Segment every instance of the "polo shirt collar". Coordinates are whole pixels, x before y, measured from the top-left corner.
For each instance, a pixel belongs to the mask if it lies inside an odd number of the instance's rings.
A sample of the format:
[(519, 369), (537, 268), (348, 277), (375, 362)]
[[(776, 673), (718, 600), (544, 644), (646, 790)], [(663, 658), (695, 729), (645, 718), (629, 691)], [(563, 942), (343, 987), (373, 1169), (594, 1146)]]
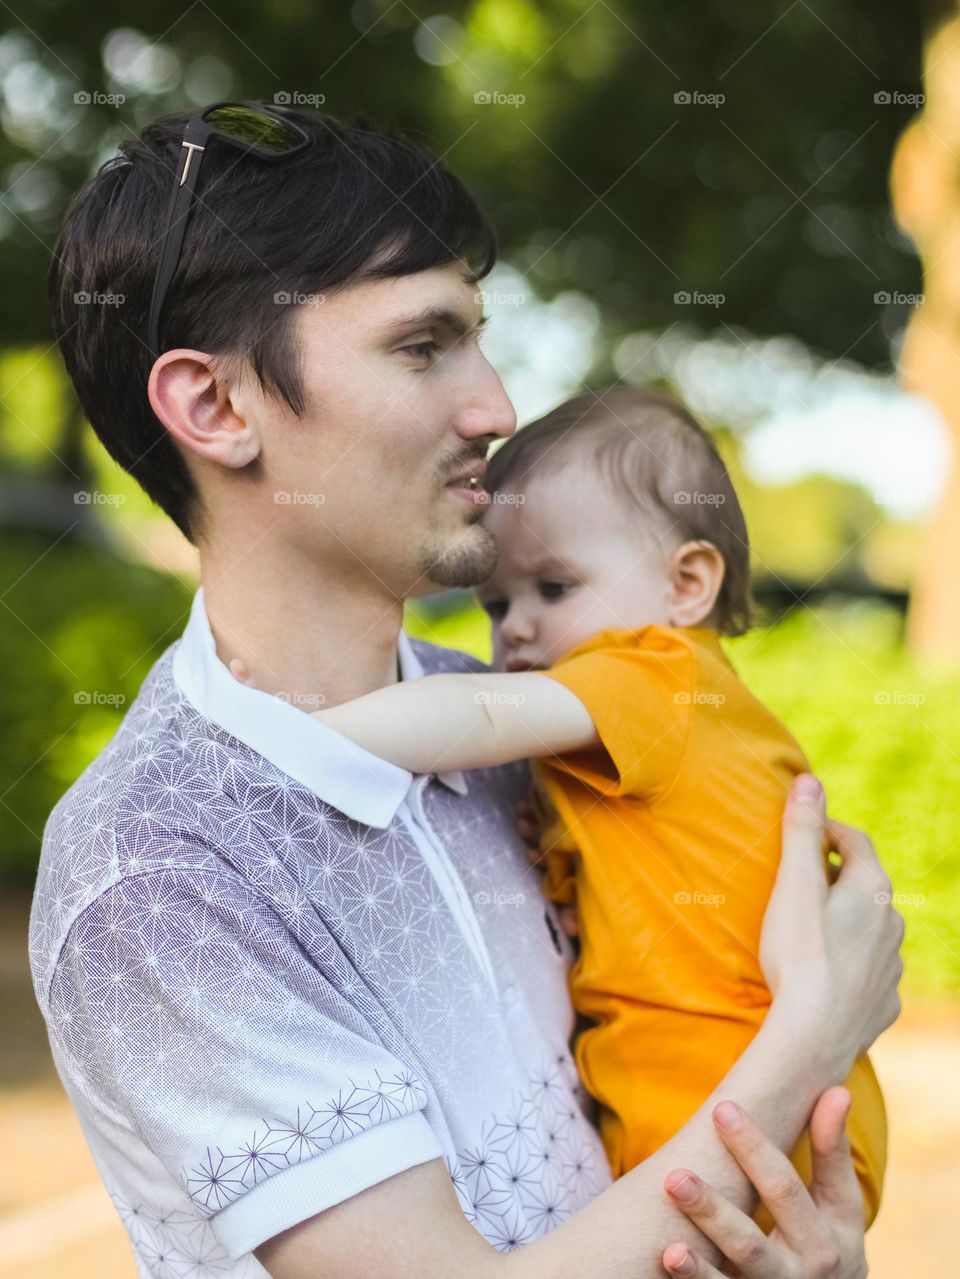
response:
[[(201, 587), (195, 593), (188, 623), (174, 651), (172, 675), (183, 694), (201, 714), (253, 749), (334, 808), (364, 825), (385, 828), (393, 820), (413, 781), (413, 774), (371, 753), (293, 705), (273, 695), (239, 683), (217, 654)], [(423, 675), (423, 668), (406, 634), (401, 630), (396, 643), (402, 679), (412, 679)], [(440, 782), (462, 795), (468, 791), (461, 771), (437, 775)]]

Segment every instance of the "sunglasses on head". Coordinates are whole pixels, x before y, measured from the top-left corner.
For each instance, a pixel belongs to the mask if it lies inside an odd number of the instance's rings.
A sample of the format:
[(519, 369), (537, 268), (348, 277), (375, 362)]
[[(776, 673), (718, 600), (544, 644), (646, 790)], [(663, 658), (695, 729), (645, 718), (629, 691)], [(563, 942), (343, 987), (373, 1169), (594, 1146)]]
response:
[(204, 152), (214, 139), (266, 162), (284, 161), (311, 145), (312, 138), (302, 127), (279, 110), (260, 102), (219, 102), (204, 108), (191, 118), (184, 131), (179, 162), (168, 209), (151, 299), (147, 330), (149, 348), (154, 360), (160, 355), (159, 326), (165, 298), (180, 261), (185, 233), (196, 190)]

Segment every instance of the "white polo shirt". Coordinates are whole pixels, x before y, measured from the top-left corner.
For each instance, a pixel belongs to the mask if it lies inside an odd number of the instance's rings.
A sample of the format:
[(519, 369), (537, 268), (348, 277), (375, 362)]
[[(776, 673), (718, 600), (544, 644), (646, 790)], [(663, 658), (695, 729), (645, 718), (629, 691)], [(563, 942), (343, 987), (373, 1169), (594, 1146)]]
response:
[[(140, 1273), (149, 1276), (264, 1276), (251, 1250), (283, 1230), (407, 1168), (442, 1156), (466, 1217), (497, 1249), (514, 1249), (545, 1234), (611, 1182), (610, 1174), (567, 1048), (573, 1020), (565, 983), (571, 955), (513, 828), (513, 805), (527, 787), (526, 765), (418, 777), (375, 757), (287, 702), (237, 683), (217, 655), (200, 588), (184, 635), (156, 662), (112, 741), (56, 805), (47, 824), (31, 920), (31, 965), (55, 1060), (105, 1183), (129, 1232)], [(482, 666), (461, 654), (401, 637), (397, 650), (403, 677)]]

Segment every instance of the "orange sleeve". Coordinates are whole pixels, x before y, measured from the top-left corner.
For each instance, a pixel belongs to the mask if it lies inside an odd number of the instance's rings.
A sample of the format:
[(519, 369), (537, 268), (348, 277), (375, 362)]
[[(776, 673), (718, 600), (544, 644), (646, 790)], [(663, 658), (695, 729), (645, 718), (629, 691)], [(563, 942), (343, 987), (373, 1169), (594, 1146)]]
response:
[(694, 693), (695, 664), (688, 642), (668, 628), (649, 627), (636, 631), (608, 630), (582, 644), (544, 673), (572, 691), (590, 712), (604, 749), (574, 752), (545, 760), (549, 767), (572, 775), (603, 795), (652, 797), (666, 790), (676, 776), (684, 749)]

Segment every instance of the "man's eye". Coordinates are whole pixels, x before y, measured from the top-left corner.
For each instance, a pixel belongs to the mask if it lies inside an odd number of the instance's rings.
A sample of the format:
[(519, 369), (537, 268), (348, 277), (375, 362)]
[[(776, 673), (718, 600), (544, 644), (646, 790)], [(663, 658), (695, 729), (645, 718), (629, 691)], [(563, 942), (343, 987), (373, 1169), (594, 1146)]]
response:
[(500, 599), (490, 599), (481, 602), (484, 609), (492, 621), (498, 622), (502, 620), (507, 611), (507, 601)]
[(440, 352), (439, 344), (433, 340), (409, 345), (399, 348), (404, 352), (410, 354), (412, 357), (420, 359), (428, 358)]
[(546, 600), (556, 600), (562, 598), (570, 588), (569, 584), (556, 581), (541, 581), (538, 588), (542, 598)]

